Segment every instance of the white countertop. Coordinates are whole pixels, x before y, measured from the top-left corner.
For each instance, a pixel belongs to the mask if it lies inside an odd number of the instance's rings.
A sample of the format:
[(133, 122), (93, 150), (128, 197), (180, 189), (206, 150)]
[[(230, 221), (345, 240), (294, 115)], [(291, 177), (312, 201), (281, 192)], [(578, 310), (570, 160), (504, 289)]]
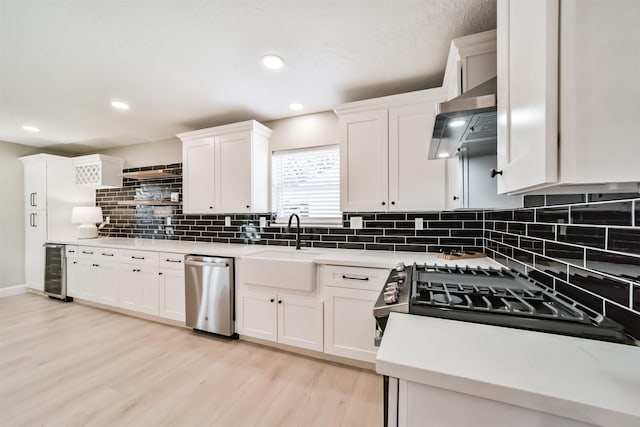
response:
[[(239, 257), (255, 254), (262, 251), (269, 251), (296, 252), (295, 248), (291, 247), (196, 242), (167, 240), (119, 238), (100, 237), (95, 239), (65, 239), (51, 240), (50, 243), (57, 243), (97, 247), (145, 250), (161, 252)], [(300, 250), (315, 254), (312, 258), (315, 263), (322, 264), (383, 268), (390, 268), (402, 261), (408, 265), (414, 262), (443, 265), (447, 264), (452, 265), (490, 267), (501, 267), (500, 264), (489, 258), (480, 258), (464, 260), (449, 261), (438, 258), (436, 253), (372, 251), (345, 249), (304, 248)]]
[(640, 347), (617, 344), (579, 338), (422, 316), (391, 313), (377, 357), (376, 369), (378, 373), (411, 381), (549, 413), (598, 425), (613, 426), (640, 426)]

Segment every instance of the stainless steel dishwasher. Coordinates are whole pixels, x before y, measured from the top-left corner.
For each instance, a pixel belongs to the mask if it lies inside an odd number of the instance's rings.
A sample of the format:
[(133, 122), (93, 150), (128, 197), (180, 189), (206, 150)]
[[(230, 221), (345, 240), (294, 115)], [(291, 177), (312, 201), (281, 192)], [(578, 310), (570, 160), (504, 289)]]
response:
[(186, 255), (185, 260), (185, 291), (186, 313), (186, 325), (194, 329), (227, 336), (236, 337), (234, 323), (234, 258), (229, 258), (195, 255)]

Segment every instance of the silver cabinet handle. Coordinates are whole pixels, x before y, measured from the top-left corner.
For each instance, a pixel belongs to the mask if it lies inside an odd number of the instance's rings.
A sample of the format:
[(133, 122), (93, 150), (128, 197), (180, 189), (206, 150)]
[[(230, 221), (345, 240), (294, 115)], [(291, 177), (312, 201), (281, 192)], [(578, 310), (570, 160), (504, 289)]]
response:
[(182, 260), (174, 260), (168, 258), (164, 261), (168, 262), (177, 263), (182, 263)]
[(83, 250), (82, 253), (85, 254), (91, 254), (92, 256), (93, 252), (91, 251), (87, 251)]
[(112, 253), (101, 253), (101, 255), (105, 256), (109, 256), (111, 257), (115, 255)]
[(342, 278), (348, 280), (353, 280), (368, 281), (369, 279), (369, 277), (358, 277), (346, 275), (342, 275)]
[(141, 257), (131, 256), (132, 259), (143, 260), (145, 259), (145, 257)]
[(37, 223), (37, 216), (38, 214), (36, 213), (31, 214), (33, 215), (33, 227), (37, 227), (38, 226)]

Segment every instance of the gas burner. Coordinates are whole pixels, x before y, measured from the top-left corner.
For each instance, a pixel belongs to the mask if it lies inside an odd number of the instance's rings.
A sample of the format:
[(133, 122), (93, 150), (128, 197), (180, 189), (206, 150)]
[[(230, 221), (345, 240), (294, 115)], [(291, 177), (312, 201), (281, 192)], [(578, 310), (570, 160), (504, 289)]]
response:
[[(398, 312), (531, 330), (617, 342), (626, 342), (623, 327), (611, 320), (581, 307), (574, 301), (515, 271), (504, 268), (489, 268), (452, 266), (420, 265), (415, 264), (400, 271), (394, 268), (373, 309), (379, 327), (383, 329), (390, 312)], [(398, 287), (392, 304), (384, 301), (384, 289), (403, 278), (406, 286)]]

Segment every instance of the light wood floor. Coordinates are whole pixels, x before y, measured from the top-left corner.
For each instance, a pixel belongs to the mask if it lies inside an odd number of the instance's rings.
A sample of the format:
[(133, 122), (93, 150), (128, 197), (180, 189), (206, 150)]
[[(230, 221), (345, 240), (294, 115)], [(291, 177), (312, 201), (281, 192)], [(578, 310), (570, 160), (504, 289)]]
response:
[(382, 424), (382, 378), (372, 372), (308, 358), (241, 341), (229, 341), (196, 335), (187, 329), (163, 325), (75, 303), (63, 303), (32, 294), (0, 298), (0, 426), (210, 426), (267, 426), (284, 425), (307, 426), (377, 426)]

